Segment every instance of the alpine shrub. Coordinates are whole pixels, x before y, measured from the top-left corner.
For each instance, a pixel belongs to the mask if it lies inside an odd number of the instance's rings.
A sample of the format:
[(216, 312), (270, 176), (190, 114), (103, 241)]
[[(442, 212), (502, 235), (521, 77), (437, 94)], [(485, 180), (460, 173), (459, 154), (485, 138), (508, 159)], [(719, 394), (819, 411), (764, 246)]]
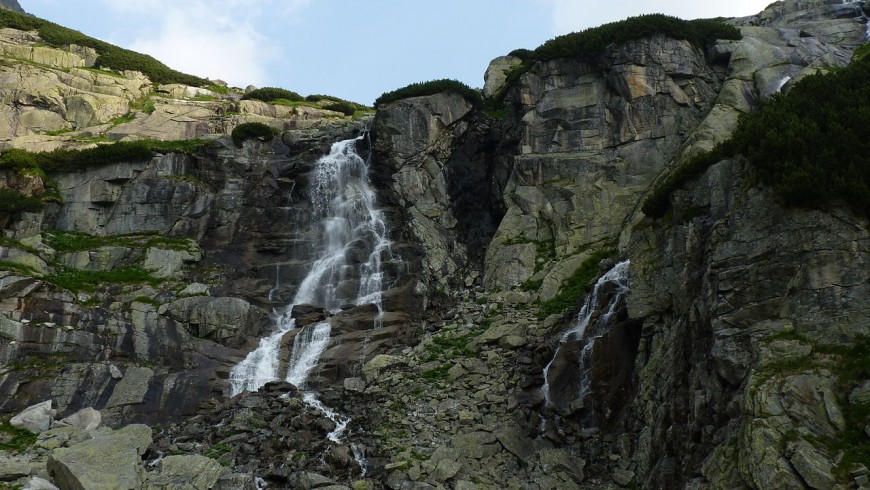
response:
[(234, 128), (231, 134), (232, 139), (236, 146), (241, 147), (244, 141), (255, 138), (261, 138), (266, 141), (271, 141), (274, 136), (274, 130), (269, 126), (265, 124), (256, 122), (250, 123), (243, 123)]

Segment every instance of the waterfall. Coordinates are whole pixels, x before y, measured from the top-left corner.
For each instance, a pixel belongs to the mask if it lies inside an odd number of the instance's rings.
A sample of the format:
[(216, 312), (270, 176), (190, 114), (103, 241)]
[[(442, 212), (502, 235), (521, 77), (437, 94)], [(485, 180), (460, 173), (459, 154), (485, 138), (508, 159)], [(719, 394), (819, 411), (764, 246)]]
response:
[[(392, 252), (383, 212), (375, 207), (375, 193), (368, 178), (368, 162), (356, 153), (357, 142), (363, 137), (333, 143), (329, 154), (320, 158), (314, 169), (310, 193), (314, 218), (320, 227), (320, 237), (315, 245), (314, 262), (299, 286), (292, 302), (278, 315), (277, 328), (272, 334), (260, 340), (260, 345), (231, 370), (231, 397), (243, 391), (255, 391), (268, 382), (278, 380), (281, 338), (297, 326), (290, 316), (294, 305), (307, 304), (318, 306), (335, 313), (348, 305), (374, 304), (379, 312), (372, 327), (380, 327), (383, 319), (382, 291), (384, 287), (384, 262), (396, 260)], [(328, 320), (303, 327), (295, 336), (285, 380), (303, 389), (308, 377), (329, 343), (331, 328)], [(278, 288), (276, 268), (276, 284), (273, 290)], [(321, 405), (316, 408), (326, 411)]]
[[(546, 407), (553, 407), (551, 396), (549, 378), (549, 371), (564, 344), (570, 341), (585, 341), (580, 354), (580, 364), (578, 368), (580, 375), (580, 397), (581, 401), (591, 390), (591, 354), (594, 341), (608, 332), (618, 308), (620, 300), (628, 290), (630, 260), (626, 260), (616, 264), (613, 268), (599, 278), (595, 284), (592, 291), (586, 298), (576, 320), (569, 329), (561, 335), (557, 349), (552, 358), (543, 370), (544, 383), (541, 388)], [(615, 290), (609, 291), (610, 297), (602, 312), (600, 307), (601, 295), (605, 293), (603, 286), (609, 283), (615, 285)]]

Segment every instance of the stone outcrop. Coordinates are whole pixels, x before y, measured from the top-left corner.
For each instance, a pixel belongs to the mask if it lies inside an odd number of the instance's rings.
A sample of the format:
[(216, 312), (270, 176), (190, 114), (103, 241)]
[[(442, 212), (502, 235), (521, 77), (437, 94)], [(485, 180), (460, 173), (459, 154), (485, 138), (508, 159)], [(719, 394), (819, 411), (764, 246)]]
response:
[(93, 438), (78, 444), (54, 449), (47, 462), (48, 472), (60, 488), (73, 490), (127, 488), (140, 488), (142, 483), (141, 466), (141, 457), (152, 441), (152, 432), (149, 427), (142, 425), (131, 425), (119, 430), (101, 434), (94, 434)]
[(81, 147), (104, 141), (145, 139), (174, 140), (200, 138), (210, 134), (228, 134), (237, 125), (248, 122), (263, 122), (279, 130), (316, 129), (352, 119), (341, 113), (303, 105), (293, 107), (269, 104), (254, 100), (240, 100), (241, 90), (213, 90), (176, 84), (165, 84), (155, 87), (144, 74), (134, 71), (117, 72), (94, 68), (98, 57), (94, 48), (72, 45), (62, 48), (45, 46), (37, 33), (4, 28), (0, 32), (0, 59), (5, 60), (0, 70), (0, 141), (3, 145), (35, 151), (48, 151), (63, 147)]
[(506, 88), (507, 76), (508, 72), (522, 63), (521, 59), (514, 56), (502, 56), (492, 60), (484, 74), (484, 86), (482, 92), (484, 97), (493, 97)]

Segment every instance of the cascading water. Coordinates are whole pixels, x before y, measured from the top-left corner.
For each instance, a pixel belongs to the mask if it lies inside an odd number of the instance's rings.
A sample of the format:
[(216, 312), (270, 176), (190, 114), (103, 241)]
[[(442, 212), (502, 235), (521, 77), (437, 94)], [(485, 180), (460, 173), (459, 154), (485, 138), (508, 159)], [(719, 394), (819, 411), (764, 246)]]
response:
[[(591, 388), (591, 355), (594, 341), (608, 332), (612, 324), (619, 305), (620, 300), (628, 290), (630, 260), (626, 260), (616, 264), (613, 268), (599, 278), (595, 284), (592, 293), (587, 296), (576, 321), (560, 338), (559, 345), (553, 357), (543, 370), (544, 382), (541, 390), (546, 406), (552, 407), (550, 380), (550, 370), (559, 353), (560, 349), (569, 341), (585, 341), (581, 351), (578, 370), (580, 374), (580, 402), (588, 394)], [(601, 312), (601, 295), (605, 293), (604, 286), (609, 283), (613, 284), (615, 289), (606, 291), (610, 294), (608, 301)]]
[[(378, 311), (373, 327), (380, 327), (383, 316), (382, 293), (384, 278), (383, 259), (394, 260), (382, 210), (375, 208), (375, 193), (368, 180), (368, 162), (356, 153), (357, 142), (364, 137), (333, 143), (330, 154), (319, 159), (314, 170), (313, 183), (310, 190), (315, 219), (321, 223), (322, 231), (319, 243), (315, 247), (315, 260), (306, 276), (300, 284), (292, 302), (278, 315), (276, 331), (260, 341), (261, 345), (230, 371), (231, 397), (246, 390), (255, 391), (268, 382), (278, 380), (280, 350), (282, 337), (295, 328), (295, 321), (289, 315), (295, 305), (310, 304), (335, 312), (347, 305), (376, 304)], [(285, 380), (303, 389), (309, 376), (329, 342), (331, 327), (328, 321), (305, 326), (295, 337)]]

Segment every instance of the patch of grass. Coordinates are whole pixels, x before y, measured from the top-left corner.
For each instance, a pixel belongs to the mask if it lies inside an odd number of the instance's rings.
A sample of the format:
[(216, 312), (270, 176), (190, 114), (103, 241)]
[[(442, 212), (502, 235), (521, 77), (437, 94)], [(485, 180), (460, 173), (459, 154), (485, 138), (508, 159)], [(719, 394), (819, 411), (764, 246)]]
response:
[(228, 445), (224, 443), (220, 443), (214, 445), (204, 452), (204, 456), (214, 459), (218, 459), (222, 456), (230, 452), (231, 452), (232, 448)]
[(106, 284), (115, 285), (138, 284), (148, 284), (155, 285), (159, 283), (160, 279), (151, 276), (149, 272), (135, 266), (128, 266), (111, 270), (99, 271), (82, 270), (64, 267), (58, 267), (58, 271), (54, 274), (45, 276), (44, 280), (58, 287), (75, 293), (80, 292), (93, 292), (96, 286)]
[(195, 176), (189, 175), (170, 175), (165, 177), (175, 181), (182, 182), (187, 182), (195, 185), (201, 187), (208, 188), (207, 184), (203, 181)]
[(427, 355), (424, 361), (429, 362), (440, 359), (445, 360), (449, 360), (461, 357), (471, 357), (477, 354), (476, 350), (470, 348), (468, 344), (483, 332), (484, 328), (476, 328), (462, 334), (449, 330), (445, 328), (438, 334), (432, 337), (430, 342), (425, 347)]
[(32, 267), (27, 265), (17, 263), (12, 261), (0, 259), (0, 270), (7, 270), (16, 271), (31, 276), (38, 275), (38, 271)]
[(125, 123), (132, 122), (135, 118), (135, 113), (129, 111), (127, 114), (114, 118), (108, 122), (110, 127), (114, 127)]
[(41, 133), (47, 136), (58, 136), (75, 131), (71, 128), (63, 128), (61, 129), (49, 131), (44, 131)]
[(123, 235), (111, 235), (103, 236), (91, 235), (80, 232), (70, 231), (52, 230), (43, 233), (43, 238), (50, 247), (59, 252), (71, 252), (86, 251), (108, 246), (117, 246), (129, 248), (148, 248), (152, 247), (175, 250), (185, 250), (192, 251), (191, 243), (186, 239), (169, 237), (153, 232), (139, 233)]
[(446, 381), (448, 378), (448, 373), (449, 369), (453, 367), (453, 363), (445, 363), (437, 367), (426, 371), (421, 373), (421, 377), (425, 380), (429, 382), (437, 382)]
[(539, 290), (543, 283), (543, 279), (535, 280), (529, 279), (522, 282), (519, 287), (521, 291), (527, 291), (527, 292)]
[(39, 251), (32, 247), (25, 245), (19, 241), (2, 235), (0, 235), (0, 247), (12, 248), (24, 251), (31, 254), (38, 255)]
[(161, 306), (163, 304), (161, 302), (149, 297), (145, 296), (137, 296), (130, 302), (136, 302), (145, 304), (157, 307)]
[(142, 100), (130, 105), (130, 108), (133, 109), (139, 110), (147, 114), (152, 114), (156, 109), (155, 102), (149, 97), (147, 97)]
[(603, 259), (614, 258), (617, 253), (613, 250), (601, 250), (591, 254), (588, 258), (584, 260), (575, 272), (562, 283), (556, 296), (551, 299), (539, 303), (538, 317), (542, 319), (554, 314), (563, 312), (574, 305), (585, 293), (590, 283), (599, 276), (599, 264)]
[(13, 453), (19, 453), (23, 452), (30, 447), (36, 442), (37, 435), (26, 429), (14, 427), (8, 422), (11, 417), (5, 417), (0, 420), (0, 450), (9, 451)]

